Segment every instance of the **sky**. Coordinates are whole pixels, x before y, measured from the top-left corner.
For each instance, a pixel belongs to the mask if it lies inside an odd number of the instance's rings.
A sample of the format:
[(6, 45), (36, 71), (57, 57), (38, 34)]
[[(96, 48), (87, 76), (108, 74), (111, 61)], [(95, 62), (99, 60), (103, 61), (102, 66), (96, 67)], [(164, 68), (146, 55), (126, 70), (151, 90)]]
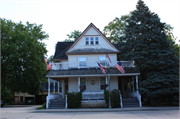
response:
[[(120, 17), (123, 15), (127, 15), (131, 11), (136, 10), (137, 0), (0, 0), (0, 17), (9, 20), (11, 20), (16, 23), (22, 22), (24, 25), (27, 21), (30, 23), (35, 23), (38, 25), (43, 24), (43, 28), (42, 31), (45, 31), (49, 36), (48, 40), (44, 40), (48, 52), (46, 57), (54, 55), (55, 51), (55, 44), (64, 40), (68, 38), (67, 35), (76, 30), (83, 32), (88, 25), (92, 23), (98, 28), (102, 31), (104, 27), (116, 17)], [(149, 8), (151, 12), (155, 12), (160, 17), (161, 21), (171, 25), (174, 28), (173, 31), (174, 36), (177, 38), (176, 44), (180, 39), (180, 0), (143, 0)]]

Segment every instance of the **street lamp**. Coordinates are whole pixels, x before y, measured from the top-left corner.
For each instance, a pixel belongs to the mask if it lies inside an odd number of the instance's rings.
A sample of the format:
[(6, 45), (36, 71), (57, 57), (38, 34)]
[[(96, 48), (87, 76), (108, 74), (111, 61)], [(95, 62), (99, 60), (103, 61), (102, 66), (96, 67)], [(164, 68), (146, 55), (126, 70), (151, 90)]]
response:
[(109, 108), (111, 108), (111, 107), (110, 94), (110, 78), (109, 74), (110, 66), (107, 66), (108, 74), (109, 87)]

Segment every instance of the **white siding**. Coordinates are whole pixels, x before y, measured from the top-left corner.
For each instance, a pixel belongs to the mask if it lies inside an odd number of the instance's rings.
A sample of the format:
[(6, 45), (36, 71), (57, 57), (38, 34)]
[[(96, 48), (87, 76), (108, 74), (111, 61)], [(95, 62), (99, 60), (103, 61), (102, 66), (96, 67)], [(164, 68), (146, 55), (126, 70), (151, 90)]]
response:
[(78, 92), (78, 78), (76, 77), (69, 77), (68, 80), (68, 92)]
[[(85, 56), (86, 58), (86, 66), (89, 67), (99, 67), (96, 62), (96, 61), (99, 62), (99, 56), (106, 56), (105, 52), (104, 54), (100, 54), (90, 55), (68, 55), (69, 65), (70, 69), (71, 68), (77, 67), (76, 68), (79, 66), (78, 61), (78, 57), (80, 57)], [(117, 64), (117, 54), (108, 54), (110, 58), (112, 63), (109, 63), (110, 66), (113, 67)], [(107, 62), (109, 62), (109, 59), (107, 59)]]
[(114, 77), (110, 77), (110, 90), (118, 89), (118, 77), (116, 76), (112, 76)]
[(70, 67), (71, 68), (75, 67), (76, 69), (78, 66), (78, 55), (68, 55), (69, 68)]
[[(99, 81), (99, 77), (88, 77), (87, 80), (87, 90), (91, 92), (98, 92), (99, 90), (99, 84), (100, 86)], [(95, 82), (95, 84), (93, 85), (91, 84), (91, 80), (94, 80)]]

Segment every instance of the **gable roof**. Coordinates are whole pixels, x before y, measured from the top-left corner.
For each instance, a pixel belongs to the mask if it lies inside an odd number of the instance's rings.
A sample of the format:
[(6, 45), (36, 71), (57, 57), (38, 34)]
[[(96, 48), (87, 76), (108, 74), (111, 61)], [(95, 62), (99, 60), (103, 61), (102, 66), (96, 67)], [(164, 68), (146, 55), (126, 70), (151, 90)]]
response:
[(68, 51), (75, 46), (77, 42), (81, 39), (88, 30), (92, 27), (104, 38), (107, 42), (119, 52), (119, 51), (110, 41), (97, 27), (92, 23), (91, 22), (88, 26), (81, 34), (71, 46), (66, 52), (66, 54), (67, 54), (71, 53)]
[(70, 47), (74, 42), (58, 42), (56, 48), (55, 55), (54, 53), (54, 58), (52, 59), (68, 59), (66, 54), (65, 53)]

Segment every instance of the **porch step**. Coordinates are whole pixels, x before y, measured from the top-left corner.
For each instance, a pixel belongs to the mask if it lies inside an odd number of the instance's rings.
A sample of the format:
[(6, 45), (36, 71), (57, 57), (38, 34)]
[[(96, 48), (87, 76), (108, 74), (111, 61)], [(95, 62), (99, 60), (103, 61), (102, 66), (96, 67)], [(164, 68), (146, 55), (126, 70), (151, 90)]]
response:
[(61, 99), (63, 100), (53, 100), (50, 102), (49, 109), (64, 109), (65, 107), (65, 99)]
[(137, 98), (122, 98), (123, 107), (139, 107), (139, 102)]

